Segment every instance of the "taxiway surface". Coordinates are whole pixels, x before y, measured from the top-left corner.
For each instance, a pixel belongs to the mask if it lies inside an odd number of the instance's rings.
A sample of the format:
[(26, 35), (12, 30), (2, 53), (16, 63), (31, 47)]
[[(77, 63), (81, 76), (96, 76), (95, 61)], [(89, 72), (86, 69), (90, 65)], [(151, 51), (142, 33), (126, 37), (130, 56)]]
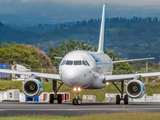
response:
[[(50, 104), (46, 102), (45, 103), (43, 102), (36, 103), (28, 102), (21, 103), (17, 102), (1, 102), (0, 105), (0, 116), (8, 116), (27, 115), (54, 115), (69, 116), (73, 116), (89, 114), (98, 113), (111, 113), (130, 112), (160, 112), (160, 103), (147, 102), (135, 103), (130, 103), (127, 105), (122, 104), (118, 105), (117, 105), (114, 103), (97, 103), (99, 102), (93, 103), (82, 103), (82, 105), (72, 105), (72, 103), (70, 102), (60, 104), (54, 103), (56, 104)], [(123, 110), (123, 108), (125, 105), (125, 110)]]

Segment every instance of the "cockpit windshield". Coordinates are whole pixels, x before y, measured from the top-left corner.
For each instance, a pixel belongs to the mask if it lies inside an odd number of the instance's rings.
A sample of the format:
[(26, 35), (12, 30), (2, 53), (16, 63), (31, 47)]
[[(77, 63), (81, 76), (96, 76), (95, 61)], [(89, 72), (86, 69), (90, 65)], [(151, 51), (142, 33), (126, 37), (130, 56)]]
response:
[(73, 61), (74, 63), (74, 65), (81, 65), (90, 66), (90, 64), (85, 60), (78, 60), (74, 61), (70, 60), (65, 60), (60, 64), (63, 65), (73, 65)]
[(67, 60), (66, 63), (66, 65), (72, 65), (73, 63), (73, 61)]
[(91, 65), (87, 62), (89, 61), (84, 61), (86, 62), (89, 67)]
[(74, 61), (74, 65), (82, 65), (82, 64), (81, 60), (77, 61)]
[(83, 60), (83, 65), (90, 66), (88, 62), (85, 60), (84, 62)]
[(82, 64), (87, 66), (87, 64), (84, 60), (83, 62), (84, 63)]
[(63, 65), (66, 63), (66, 60), (65, 60), (60, 64)]

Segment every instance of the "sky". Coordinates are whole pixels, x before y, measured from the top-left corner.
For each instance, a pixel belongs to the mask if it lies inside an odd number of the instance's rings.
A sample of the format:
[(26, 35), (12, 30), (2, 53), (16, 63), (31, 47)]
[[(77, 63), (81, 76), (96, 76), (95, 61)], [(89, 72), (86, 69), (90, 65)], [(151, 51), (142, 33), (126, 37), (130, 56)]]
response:
[(146, 6), (153, 5), (160, 5), (160, 0), (0, 0), (1, 3), (9, 3), (13, 2), (25, 4), (24, 3), (42, 2), (46, 2), (44, 3), (49, 2), (57, 3), (61, 3), (65, 4), (63, 3), (79, 4), (88, 4), (92, 5), (107, 4), (118, 4), (129, 5), (140, 6), (144, 6), (148, 5)]
[(4, 23), (12, 23), (10, 22), (17, 23), (37, 24), (40, 23), (54, 23), (76, 21), (87, 20), (92, 19), (90, 18), (96, 19), (101, 17), (102, 7), (103, 4), (106, 4), (106, 11), (107, 17), (111, 18), (112, 17), (123, 17), (130, 18), (134, 16), (139, 17), (159, 17), (160, 19), (160, 0), (0, 0), (0, 21)]

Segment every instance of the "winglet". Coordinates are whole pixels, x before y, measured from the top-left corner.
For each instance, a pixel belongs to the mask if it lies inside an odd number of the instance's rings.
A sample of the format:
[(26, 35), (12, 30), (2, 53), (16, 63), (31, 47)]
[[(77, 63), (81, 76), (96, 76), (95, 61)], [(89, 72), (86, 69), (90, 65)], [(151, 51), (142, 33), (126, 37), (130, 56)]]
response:
[(105, 35), (104, 37), (105, 29), (105, 5), (103, 5), (102, 17), (101, 26), (100, 34), (99, 43), (98, 51), (96, 52), (103, 53), (104, 53), (104, 39)]

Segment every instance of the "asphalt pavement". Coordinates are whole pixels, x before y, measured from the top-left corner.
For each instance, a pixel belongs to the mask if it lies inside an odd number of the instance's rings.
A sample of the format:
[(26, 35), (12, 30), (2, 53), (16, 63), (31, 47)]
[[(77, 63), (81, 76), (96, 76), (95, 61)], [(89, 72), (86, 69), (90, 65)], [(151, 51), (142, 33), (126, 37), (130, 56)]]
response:
[(70, 102), (60, 104), (54, 103), (56, 104), (52, 104), (45, 102), (40, 102), (36, 103), (32, 102), (0, 102), (0, 116), (8, 116), (27, 115), (51, 115), (70, 116), (75, 116), (98, 113), (113, 113), (132, 112), (160, 112), (160, 103), (156, 102), (139, 102), (129, 103), (128, 105), (124, 105), (123, 103), (119, 105), (117, 105), (114, 103), (108, 103), (104, 102), (100, 103), (99, 102), (91, 103), (82, 103), (82, 105), (72, 105), (72, 103)]

